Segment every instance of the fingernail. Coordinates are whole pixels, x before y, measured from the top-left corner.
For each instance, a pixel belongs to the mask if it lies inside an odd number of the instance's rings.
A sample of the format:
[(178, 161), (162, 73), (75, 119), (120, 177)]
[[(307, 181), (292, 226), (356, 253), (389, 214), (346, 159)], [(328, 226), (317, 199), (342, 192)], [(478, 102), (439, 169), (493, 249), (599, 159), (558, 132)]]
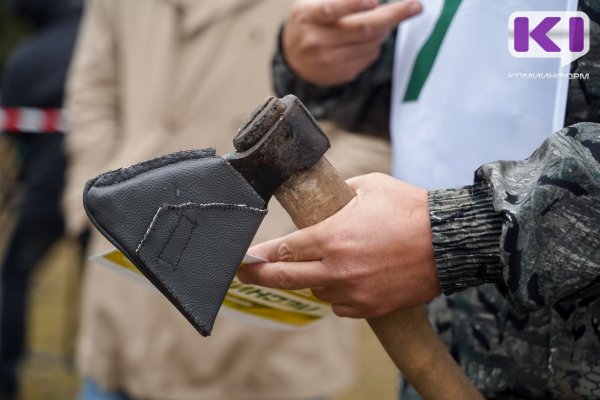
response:
[(421, 3), (417, 1), (410, 1), (408, 5), (408, 13), (412, 16), (416, 15), (420, 13), (421, 13), (423, 8)]

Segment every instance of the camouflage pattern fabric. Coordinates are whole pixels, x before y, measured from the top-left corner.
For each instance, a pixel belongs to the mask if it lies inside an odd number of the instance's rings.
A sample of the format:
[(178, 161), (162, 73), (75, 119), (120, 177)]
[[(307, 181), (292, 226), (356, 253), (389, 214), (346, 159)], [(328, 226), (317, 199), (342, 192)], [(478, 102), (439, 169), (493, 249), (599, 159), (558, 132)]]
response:
[[(435, 314), (435, 324), (470, 377), (487, 398), (536, 398), (545, 399), (600, 398), (600, 193), (600, 125), (587, 123), (566, 128), (549, 139), (526, 161), (500, 161), (482, 166), (476, 173), (476, 185), (453, 189), (431, 191), (429, 196), (434, 248), (441, 284), (446, 295), (468, 287), (476, 287), (445, 299), (447, 307), (440, 307)], [(482, 284), (494, 282), (496, 286)]]

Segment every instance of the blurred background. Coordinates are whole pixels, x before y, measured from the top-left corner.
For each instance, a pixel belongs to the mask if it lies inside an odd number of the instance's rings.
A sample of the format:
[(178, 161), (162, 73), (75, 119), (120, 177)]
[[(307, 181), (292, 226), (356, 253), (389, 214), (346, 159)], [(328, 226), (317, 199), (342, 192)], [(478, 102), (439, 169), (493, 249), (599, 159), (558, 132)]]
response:
[[(19, 392), (3, 394), (0, 399), (47, 400), (76, 399), (80, 386), (81, 378), (77, 373), (75, 352), (80, 316), (80, 301), (82, 297), (82, 280), (84, 265), (81, 253), (81, 241), (65, 238), (60, 234), (47, 240), (47, 246), (40, 251), (41, 257), (22, 277), (28, 289), (25, 318), (26, 334), (23, 360), (17, 364), (18, 371), (16, 379), (20, 388)], [(27, 187), (31, 174), (26, 172), (28, 163), (27, 158), (33, 156), (26, 140), (21, 140), (22, 135), (31, 135), (33, 132), (1, 132), (0, 137), (0, 259), (4, 259), (12, 236), (19, 221), (21, 206), (28, 196)], [(396, 392), (397, 376), (396, 371), (366, 324), (362, 320), (357, 326), (356, 356), (354, 361), (356, 373), (350, 384), (329, 398), (336, 400), (359, 400), (368, 399), (389, 400), (397, 398)], [(39, 27), (39, 22), (16, 17), (7, 7), (7, 2), (2, 0), (0, 4), (0, 72), (2, 76), (10, 54)], [(10, 347), (14, 340), (4, 340), (4, 353), (20, 352)], [(15, 365), (0, 366), (10, 376)], [(3, 309), (13, 310), (11, 305), (3, 304)], [(0, 85), (0, 100), (4, 88)], [(0, 84), (7, 85), (7, 80), (2, 80)], [(54, 136), (64, 132), (52, 132)]]

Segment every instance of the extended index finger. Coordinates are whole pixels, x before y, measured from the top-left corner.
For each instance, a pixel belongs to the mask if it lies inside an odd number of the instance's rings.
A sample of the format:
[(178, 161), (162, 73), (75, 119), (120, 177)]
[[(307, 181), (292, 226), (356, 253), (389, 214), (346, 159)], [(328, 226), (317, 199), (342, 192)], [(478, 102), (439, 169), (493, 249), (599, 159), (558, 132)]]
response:
[(248, 252), (252, 256), (267, 260), (271, 262), (282, 261), (292, 262), (295, 261), (313, 261), (322, 259), (321, 242), (322, 236), (320, 232), (321, 227), (318, 223), (317, 225), (305, 228), (291, 233), (283, 237), (262, 243), (258, 245), (251, 247)]
[(304, 9), (305, 15), (312, 21), (323, 24), (331, 24), (336, 22), (341, 18), (356, 13), (372, 9), (378, 5), (378, 0), (310, 0), (305, 2), (299, 3)]
[(244, 265), (238, 272), (238, 278), (245, 283), (280, 289), (291, 290), (328, 286), (333, 281), (325, 265), (318, 261), (310, 262), (281, 262)]
[(361, 32), (367, 37), (390, 31), (394, 29), (403, 21), (422, 12), (422, 5), (419, 1), (411, 0), (381, 5), (371, 10), (346, 16), (342, 18), (338, 21), (338, 27), (349, 31), (357, 31)]

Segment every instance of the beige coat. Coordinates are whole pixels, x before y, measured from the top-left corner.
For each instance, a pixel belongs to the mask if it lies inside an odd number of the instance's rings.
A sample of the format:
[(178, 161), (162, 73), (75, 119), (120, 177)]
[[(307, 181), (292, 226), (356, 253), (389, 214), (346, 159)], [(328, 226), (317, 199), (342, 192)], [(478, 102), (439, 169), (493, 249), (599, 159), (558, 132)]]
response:
[[(278, 28), (289, 7), (289, 2), (278, 0), (89, 0), (68, 87), (68, 105), (72, 122), (72, 131), (67, 140), (71, 164), (65, 202), (69, 230), (76, 233), (86, 222), (81, 203), (82, 188), (86, 180), (104, 171), (128, 165), (168, 152), (191, 148), (216, 147), (219, 153), (232, 151), (231, 140), (244, 117), (270, 93), (269, 66)], [(352, 378), (355, 323), (333, 318), (312, 329), (298, 333), (285, 333), (258, 328), (225, 318), (218, 318), (211, 338), (202, 338), (160, 293), (91, 263), (85, 273), (83, 313), (79, 347), (79, 365), (83, 375), (94, 378), (106, 388), (122, 388), (137, 399), (303, 399), (325, 394), (340, 388)], [(347, 175), (389, 169), (389, 147), (383, 142), (338, 132), (333, 139), (332, 161)], [(284, 234), (293, 228), (288, 218), (273, 202), (270, 212), (257, 237), (259, 241)], [(95, 233), (89, 253), (95, 253), (111, 247)]]

